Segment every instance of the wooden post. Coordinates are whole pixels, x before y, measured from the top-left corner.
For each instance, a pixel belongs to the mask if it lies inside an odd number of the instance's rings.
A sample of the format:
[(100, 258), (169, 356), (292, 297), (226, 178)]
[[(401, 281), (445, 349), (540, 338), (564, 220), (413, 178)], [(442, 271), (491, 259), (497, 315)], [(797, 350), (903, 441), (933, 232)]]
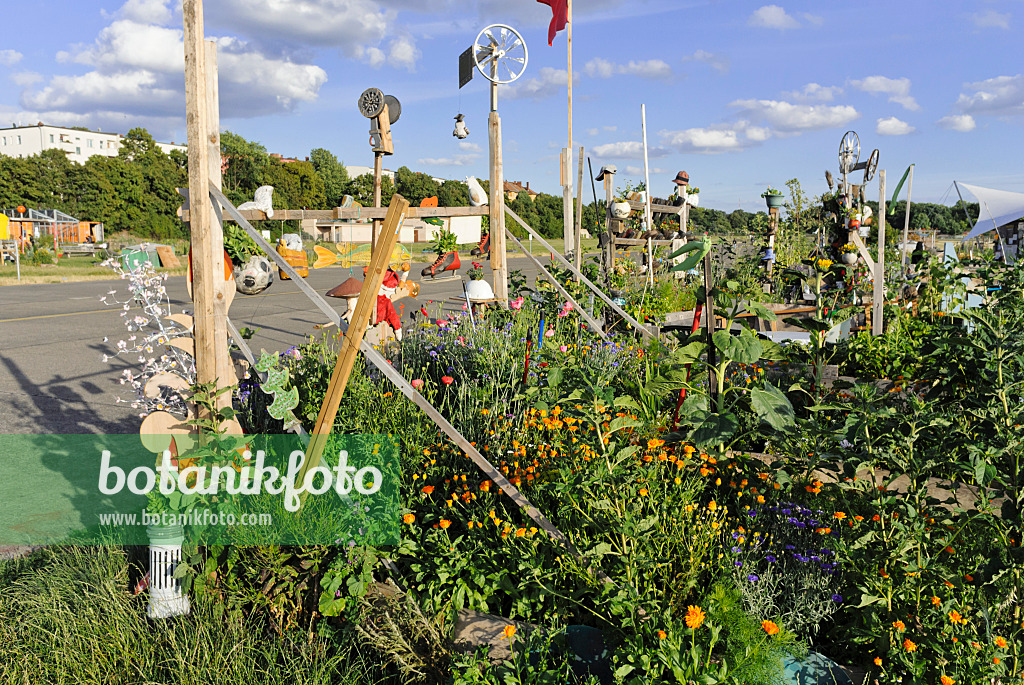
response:
[(578, 271), (581, 268), (582, 260), (581, 232), (582, 228), (582, 199), (584, 156), (584, 149), (581, 145), (579, 149), (579, 156), (576, 192), (575, 222), (574, 231), (574, 244), (576, 247), (574, 254), (574, 263)]
[(573, 136), (573, 101), (572, 97), (573, 79), (572, 56), (572, 33), (573, 29), (572, 12), (572, 0), (566, 0), (567, 40), (567, 113), (568, 120), (567, 129), (567, 143), (565, 165), (565, 182), (566, 186), (563, 191), (565, 229), (566, 238), (564, 250), (567, 254), (570, 250), (575, 253), (579, 248), (575, 241), (572, 200), (572, 189), (570, 173), (572, 164)]
[(306, 473), (320, 464), (327, 439), (331, 432), (338, 409), (372, 314), (376, 311), (377, 297), (402, 225), (410, 203), (396, 192), (392, 198), (377, 247), (372, 252), (370, 265), (339, 353), (306, 453), (306, 457), (295, 483), (303, 483)]
[(563, 148), (561, 158), (561, 181), (563, 188), (563, 237), (564, 241), (563, 250), (563, 254), (568, 254), (574, 250), (574, 243), (572, 201), (572, 192), (570, 176), (571, 156), (571, 148)]
[(885, 289), (884, 282), (885, 234), (885, 204), (886, 174), (885, 170), (879, 170), (879, 190), (880, 194), (879, 203), (878, 244), (877, 259), (874, 266), (872, 335), (881, 335), (884, 329), (883, 314)]
[(607, 238), (605, 249), (606, 266), (607, 272), (610, 276), (613, 269), (616, 250), (615, 241), (615, 237), (612, 233), (612, 223), (610, 211), (613, 194), (613, 175), (606, 170), (603, 174), (602, 178), (606, 197), (606, 203), (605, 230)]
[(906, 249), (907, 248), (909, 224), (910, 210), (914, 165), (911, 163), (909, 172), (907, 202), (905, 213), (903, 236), (903, 244), (901, 247), (901, 265), (905, 268), (909, 260), (909, 254)]
[[(374, 207), (377, 208), (381, 207), (381, 203), (382, 193), (381, 189), (382, 181), (382, 153), (374, 152), (374, 186), (373, 193)], [(375, 249), (378, 241), (378, 237), (381, 226), (381, 220), (375, 218), (372, 223), (371, 240), (371, 251)]]
[(497, 301), (508, 302), (507, 260), (505, 232), (504, 190), (500, 115), (493, 110), (489, 115), (490, 162), (491, 168), (489, 209), (490, 261), (494, 279), (493, 288)]
[[(217, 351), (227, 347), (227, 331), (223, 305), (224, 293), (218, 283), (224, 280), (222, 228), (215, 217), (210, 199), (210, 150), (213, 144), (209, 139), (210, 132), (207, 64), (205, 54), (202, 0), (183, 0), (183, 9), (189, 185), (190, 191), (190, 218), (194, 315), (195, 357), (198, 383), (216, 383), (222, 388), (228, 379), (218, 377)], [(219, 144), (219, 135), (214, 139)]]
[(709, 395), (712, 402), (717, 401), (717, 376), (714, 370), (716, 363), (716, 357), (713, 336), (715, 331), (716, 323), (714, 312), (714, 299), (712, 294), (711, 263), (710, 252), (703, 259), (705, 298), (705, 304), (704, 308), (706, 319), (707, 358), (709, 367)]

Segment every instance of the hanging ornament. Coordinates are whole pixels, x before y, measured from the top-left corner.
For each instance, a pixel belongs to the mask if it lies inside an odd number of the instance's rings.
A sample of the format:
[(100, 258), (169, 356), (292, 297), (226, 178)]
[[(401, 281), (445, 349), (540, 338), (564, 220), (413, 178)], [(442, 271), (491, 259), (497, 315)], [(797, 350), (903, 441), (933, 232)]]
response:
[(464, 115), (460, 113), (455, 118), (456, 122), (453, 136), (461, 140), (469, 136), (469, 131), (464, 121)]

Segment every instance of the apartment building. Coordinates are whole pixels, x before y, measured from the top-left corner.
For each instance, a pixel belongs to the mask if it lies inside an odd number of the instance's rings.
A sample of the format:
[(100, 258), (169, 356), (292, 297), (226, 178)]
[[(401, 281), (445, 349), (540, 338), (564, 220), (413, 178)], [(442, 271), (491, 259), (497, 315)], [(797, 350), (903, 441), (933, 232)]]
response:
[[(33, 126), (16, 126), (8, 128), (0, 128), (0, 154), (12, 157), (26, 157), (38, 154), (47, 149), (61, 149), (71, 162), (83, 163), (94, 155), (113, 157), (117, 155), (121, 145), (122, 134), (110, 133), (48, 125), (41, 123)], [(166, 154), (175, 149), (185, 152), (188, 147), (172, 143), (156, 143)]]

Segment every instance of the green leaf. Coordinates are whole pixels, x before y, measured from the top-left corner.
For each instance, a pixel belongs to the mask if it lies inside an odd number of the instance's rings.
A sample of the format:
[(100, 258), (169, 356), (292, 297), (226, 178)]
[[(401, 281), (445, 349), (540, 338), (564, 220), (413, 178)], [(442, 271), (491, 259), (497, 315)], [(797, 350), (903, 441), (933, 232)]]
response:
[(639, 534), (644, 533), (650, 530), (657, 524), (658, 520), (658, 516), (652, 516), (642, 520), (637, 526), (636, 531)]
[(808, 331), (817, 332), (826, 332), (833, 326), (826, 322), (820, 321), (812, 317), (801, 319), (793, 317), (788, 317), (783, 321), (786, 323)]
[(625, 428), (636, 427), (642, 425), (639, 421), (626, 416), (621, 417), (617, 417), (610, 422), (609, 427), (609, 434), (616, 432)]
[(562, 382), (563, 376), (563, 368), (559, 366), (550, 369), (547, 379), (550, 387), (557, 387)]
[(764, 390), (755, 388), (751, 390), (751, 403), (754, 410), (761, 419), (778, 431), (783, 431), (795, 425), (795, 414), (794, 409), (786, 396), (781, 390), (770, 384), (766, 384)]
[(723, 443), (728, 442), (739, 428), (738, 419), (730, 413), (710, 414), (690, 433), (690, 440), (700, 446)]
[(747, 310), (758, 317), (767, 321), (776, 321), (777, 317), (775, 313), (767, 308), (762, 303), (755, 301), (747, 301), (746, 306)]
[(713, 340), (716, 347), (730, 360), (743, 364), (752, 364), (759, 359), (763, 348), (757, 337), (747, 331), (743, 331), (740, 335), (734, 336), (728, 331), (721, 330), (714, 333)]

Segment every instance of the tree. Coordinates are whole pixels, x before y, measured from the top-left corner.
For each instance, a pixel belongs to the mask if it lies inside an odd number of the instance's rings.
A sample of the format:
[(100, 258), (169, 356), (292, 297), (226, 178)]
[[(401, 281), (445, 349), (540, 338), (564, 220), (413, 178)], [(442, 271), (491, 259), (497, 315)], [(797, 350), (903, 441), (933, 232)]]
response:
[[(373, 174), (367, 173), (359, 176), (352, 180), (349, 186), (349, 194), (364, 207), (372, 207), (374, 203), (373, 195), (374, 187), (374, 179)], [(390, 177), (383, 175), (381, 181), (381, 202), (382, 206), (388, 206), (395, 191), (393, 182)]]
[(799, 229), (800, 227), (802, 215), (808, 204), (808, 198), (803, 192), (800, 184), (797, 178), (793, 178), (785, 182), (789, 189), (790, 197), (785, 203), (784, 207), (787, 211), (788, 216), (792, 220), (794, 228)]
[(445, 180), (438, 188), (439, 207), (464, 207), (470, 204), (468, 189), (465, 183), (452, 180)]
[(341, 205), (349, 183), (349, 179), (347, 171), (334, 154), (323, 148), (316, 148), (310, 151), (310, 162), (322, 181), (327, 207), (337, 207)]
[(224, 131), (221, 136), (222, 174), (222, 185), (225, 195), (236, 205), (253, 199), (255, 190), (262, 185), (274, 185), (266, 182), (266, 176), (271, 160), (264, 146), (256, 142), (249, 141), (240, 136), (229, 131)]
[(407, 166), (402, 166), (395, 172), (395, 190), (406, 198), (412, 206), (418, 206), (424, 198), (438, 196), (440, 186), (433, 178), (426, 174), (412, 171)]

